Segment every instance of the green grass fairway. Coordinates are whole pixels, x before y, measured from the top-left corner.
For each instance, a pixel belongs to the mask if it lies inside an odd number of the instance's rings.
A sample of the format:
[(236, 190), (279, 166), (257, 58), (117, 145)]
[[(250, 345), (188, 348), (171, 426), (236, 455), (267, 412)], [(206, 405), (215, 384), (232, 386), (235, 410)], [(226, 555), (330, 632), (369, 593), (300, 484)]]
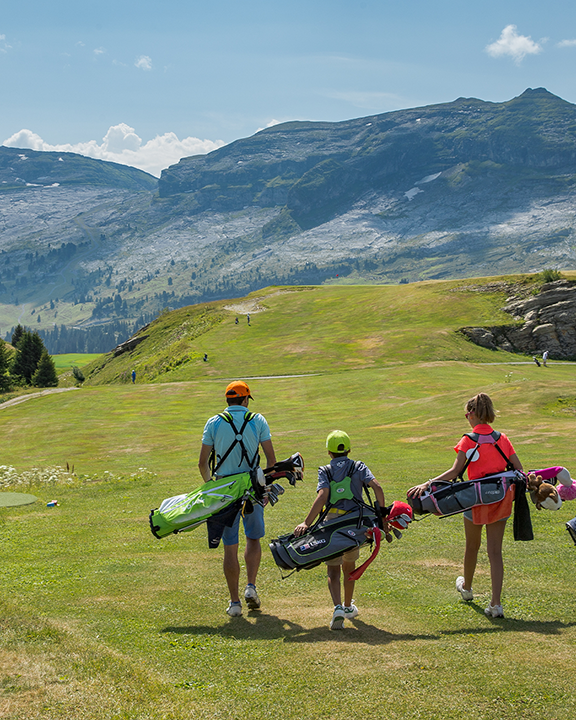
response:
[(52, 356), (56, 369), (59, 373), (71, 369), (75, 366), (81, 368), (93, 361), (100, 356), (99, 354), (77, 353), (67, 353), (69, 354), (54, 355)]
[[(175, 382), (99, 385), (33, 399), (0, 409), (0, 487), (9, 481), (12, 492), (30, 492), (40, 499), (31, 506), (0, 508), (0, 717), (16, 720), (210, 720), (349, 720), (353, 718), (460, 720), (465, 714), (484, 720), (574, 720), (576, 709), (571, 663), (576, 645), (574, 574), (576, 550), (563, 524), (576, 514), (576, 501), (554, 512), (532, 510), (535, 541), (515, 544), (510, 523), (505, 540), (504, 620), (488, 620), (482, 612), (489, 599), (489, 571), (485, 550), (481, 551), (472, 604), (462, 602), (453, 585), (461, 572), (464, 546), (462, 519), (429, 517), (411, 526), (400, 540), (386, 545), (356, 586), (355, 600), (361, 614), (339, 634), (328, 631), (331, 609), (323, 566), (282, 579), (265, 542), (259, 581), (262, 610), (236, 619), (226, 616), (227, 594), (221, 568), (222, 550), (208, 550), (204, 528), (158, 541), (149, 533), (148, 514), (163, 499), (201, 484), (196, 465), (204, 420), (221, 409), (228, 373), (258, 375), (258, 353), (253, 351), (224, 372)], [(275, 507), (266, 509), (267, 540), (290, 530), (303, 519), (315, 495), (316, 468), (327, 461), (325, 435), (336, 426), (350, 432), (353, 458), (364, 460), (382, 483), (388, 501), (404, 499), (407, 488), (451, 466), (454, 444), (469, 427), (463, 414), (463, 402), (481, 389), (491, 394), (500, 415), (494, 425), (509, 435), (526, 469), (559, 463), (576, 472), (576, 368), (572, 365), (493, 365), (431, 357), (394, 362), (386, 353), (361, 367), (346, 364), (344, 349), (334, 367), (331, 354), (313, 355), (308, 369), (314, 376), (251, 379), (252, 408), (268, 417), (278, 458), (300, 451), (306, 460), (305, 482), (287, 490)], [(367, 326), (369, 293), (357, 307), (359, 328)], [(290, 338), (294, 345), (315, 340), (312, 330)], [(415, 338), (423, 353), (427, 332), (415, 323)], [(336, 332), (334, 324), (320, 344), (327, 348)], [(318, 306), (315, 326), (325, 325)], [(353, 326), (346, 331), (351, 344), (356, 336)], [(54, 498), (60, 506), (45, 507)]]
[[(129, 383), (132, 369), (136, 370), (138, 382), (189, 381), (203, 378), (235, 376), (241, 366), (243, 376), (276, 375), (371, 368), (427, 361), (455, 360), (477, 362), (504, 362), (511, 359), (510, 353), (479, 348), (454, 331), (464, 326), (510, 324), (513, 319), (501, 310), (506, 301), (503, 283), (481, 293), (473, 289), (487, 284), (488, 279), (476, 279), (472, 287), (470, 281), (426, 282), (399, 286), (334, 286), (291, 288), (268, 288), (240, 300), (222, 301), (184, 308), (161, 316), (140, 334), (146, 338), (133, 351), (114, 358), (109, 354), (88, 365), (84, 371), (88, 384)], [(535, 282), (523, 282), (527, 292), (537, 289)], [(251, 324), (247, 323), (246, 312), (250, 312)]]

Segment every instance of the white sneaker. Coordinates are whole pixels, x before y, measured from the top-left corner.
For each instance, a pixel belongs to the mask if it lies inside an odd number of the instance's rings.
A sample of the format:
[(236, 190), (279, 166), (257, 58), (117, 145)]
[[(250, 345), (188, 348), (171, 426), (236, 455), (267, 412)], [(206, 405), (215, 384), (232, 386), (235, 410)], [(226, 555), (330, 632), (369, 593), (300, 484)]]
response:
[(504, 615), (502, 605), (496, 605), (492, 606), (491, 603), (484, 611), (486, 616), (494, 618), (504, 618)]
[(237, 617), (242, 615), (242, 606), (240, 602), (234, 602), (230, 601), (228, 607), (226, 611), (229, 616), (233, 617)]
[(463, 601), (469, 601), (473, 600), (473, 589), (468, 590), (464, 589), (464, 576), (459, 576), (456, 580), (456, 587), (457, 591), (461, 594)]
[(335, 606), (331, 622), (330, 623), (330, 630), (342, 630), (344, 625), (345, 613), (344, 608), (340, 605)]
[(250, 584), (246, 586), (244, 597), (247, 604), (249, 610), (256, 610), (260, 608), (261, 602), (257, 593), (255, 586)]
[(344, 606), (344, 612), (345, 618), (346, 620), (350, 620), (356, 617), (359, 613), (358, 609), (353, 602), (350, 606)]

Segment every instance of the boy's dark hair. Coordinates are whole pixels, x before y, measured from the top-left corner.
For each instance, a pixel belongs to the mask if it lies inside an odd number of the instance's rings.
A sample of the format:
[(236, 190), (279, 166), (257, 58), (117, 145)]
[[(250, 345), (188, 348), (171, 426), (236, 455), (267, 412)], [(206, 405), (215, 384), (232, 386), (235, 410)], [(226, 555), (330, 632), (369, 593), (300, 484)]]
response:
[(245, 399), (244, 397), (235, 397), (237, 398), (231, 397), (227, 397), (226, 399), (229, 406), (240, 405), (242, 404)]
[(346, 451), (346, 452), (337, 453), (333, 453), (331, 454), (335, 457), (334, 458), (342, 457), (346, 457), (348, 456), (350, 451)]

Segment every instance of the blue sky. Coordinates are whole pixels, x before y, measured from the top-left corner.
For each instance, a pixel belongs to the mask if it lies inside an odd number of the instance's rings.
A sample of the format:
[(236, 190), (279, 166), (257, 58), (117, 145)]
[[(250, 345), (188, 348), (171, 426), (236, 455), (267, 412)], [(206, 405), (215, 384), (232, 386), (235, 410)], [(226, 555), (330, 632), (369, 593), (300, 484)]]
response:
[(576, 3), (504, 0), (472, 3), (453, 0), (389, 2), (385, 0), (247, 0), (243, 3), (230, 0), (99, 0), (23, 0), (3, 4), (0, 20), (0, 143), (40, 150), (69, 150), (137, 166), (155, 174), (184, 155), (206, 152), (274, 123), (295, 119), (337, 121), (404, 108), (446, 102), (462, 96), (500, 102), (518, 95), (528, 87), (543, 87), (571, 102), (576, 102)]

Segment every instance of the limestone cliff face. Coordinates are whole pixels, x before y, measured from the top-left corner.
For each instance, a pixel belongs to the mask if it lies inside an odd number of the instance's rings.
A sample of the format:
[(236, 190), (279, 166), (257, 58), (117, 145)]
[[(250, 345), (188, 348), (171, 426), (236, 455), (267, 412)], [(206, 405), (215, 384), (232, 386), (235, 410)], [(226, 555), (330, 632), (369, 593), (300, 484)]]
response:
[(539, 294), (530, 297), (519, 299), (510, 299), (503, 309), (512, 315), (517, 324), (508, 326), (494, 326), (486, 328), (464, 328), (460, 331), (474, 342), (482, 347), (526, 354), (541, 354), (548, 349), (551, 358), (569, 360), (576, 360), (576, 284), (565, 279), (543, 285)]

